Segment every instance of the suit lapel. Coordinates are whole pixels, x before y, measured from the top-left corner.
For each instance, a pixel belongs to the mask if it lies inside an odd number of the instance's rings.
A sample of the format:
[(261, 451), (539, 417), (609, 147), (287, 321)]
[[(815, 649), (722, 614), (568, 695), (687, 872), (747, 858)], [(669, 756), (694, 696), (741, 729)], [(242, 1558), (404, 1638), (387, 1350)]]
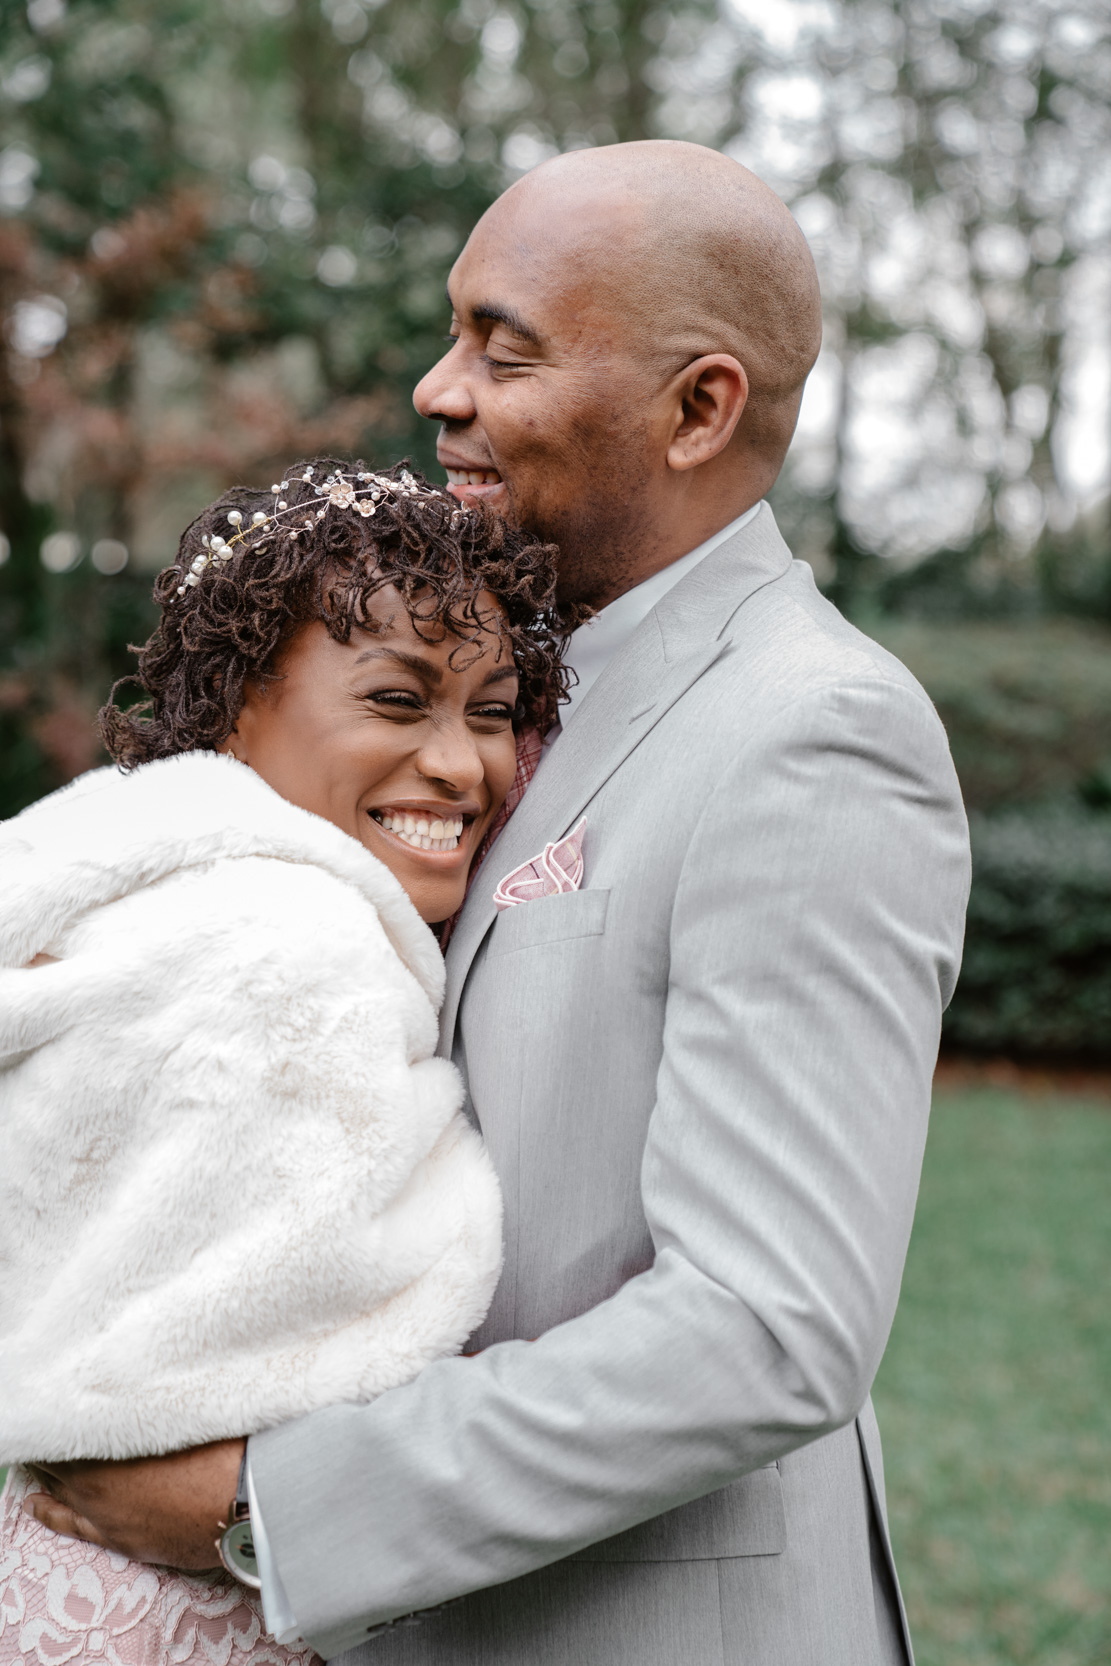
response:
[[(569, 831), (590, 800), (665, 713), (726, 650), (729, 620), (754, 592), (783, 575), (792, 560), (766, 504), (748, 526), (704, 559), (649, 614), (585, 696), (573, 722), (545, 754), (521, 804), (488, 853), (474, 881), (447, 954), (447, 979), (441, 1023), (442, 1047), (450, 1053), (460, 998), (470, 965), (496, 915), (492, 897), (499, 878)], [(588, 822), (586, 850), (587, 874), (590, 860)]]

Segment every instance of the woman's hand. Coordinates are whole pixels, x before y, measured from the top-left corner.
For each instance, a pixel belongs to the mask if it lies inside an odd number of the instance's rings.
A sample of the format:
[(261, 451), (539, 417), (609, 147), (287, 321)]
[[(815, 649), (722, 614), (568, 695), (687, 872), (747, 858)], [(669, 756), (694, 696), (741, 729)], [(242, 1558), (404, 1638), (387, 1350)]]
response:
[(246, 1441), (240, 1437), (166, 1456), (112, 1462), (82, 1461), (35, 1466), (34, 1472), (50, 1490), (27, 1495), (23, 1508), (51, 1531), (100, 1545), (136, 1560), (185, 1569), (205, 1569), (220, 1565), (215, 1546), (234, 1496)]

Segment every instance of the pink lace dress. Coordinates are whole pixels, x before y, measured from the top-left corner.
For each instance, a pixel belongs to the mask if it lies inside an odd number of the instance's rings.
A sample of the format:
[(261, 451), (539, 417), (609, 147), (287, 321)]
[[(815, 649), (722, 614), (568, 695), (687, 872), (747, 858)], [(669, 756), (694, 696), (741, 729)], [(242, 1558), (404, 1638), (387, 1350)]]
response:
[(186, 1574), (138, 1563), (81, 1541), (58, 1537), (21, 1511), (22, 1498), (35, 1487), (26, 1473), (16, 1468), (10, 1471), (0, 1499), (0, 1663), (29, 1662), (44, 1666), (201, 1666), (323, 1666), (315, 1651), (280, 1646), (266, 1634), (258, 1596), (223, 1572)]

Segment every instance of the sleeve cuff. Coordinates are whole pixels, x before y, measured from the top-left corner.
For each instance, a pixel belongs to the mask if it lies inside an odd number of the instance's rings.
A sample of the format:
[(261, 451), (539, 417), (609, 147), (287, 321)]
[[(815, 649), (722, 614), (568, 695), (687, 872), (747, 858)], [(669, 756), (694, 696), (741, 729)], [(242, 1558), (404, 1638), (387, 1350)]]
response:
[(283, 1645), (303, 1642), (280, 1575), (272, 1554), (258, 1502), (251, 1471), (250, 1448), (248, 1443), (246, 1472), (253, 1542), (261, 1580), (261, 1596), (264, 1618), (267, 1629), (276, 1642)]

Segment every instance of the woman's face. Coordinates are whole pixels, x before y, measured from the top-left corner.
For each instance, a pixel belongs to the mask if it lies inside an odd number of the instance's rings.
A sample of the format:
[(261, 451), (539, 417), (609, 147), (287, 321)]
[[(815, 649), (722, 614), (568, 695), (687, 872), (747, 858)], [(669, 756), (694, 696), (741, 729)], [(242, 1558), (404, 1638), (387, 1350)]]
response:
[(354, 629), (348, 643), (335, 642), (321, 621), (304, 626), (289, 643), (265, 692), (249, 686), (236, 727), (225, 746), (289, 801), (324, 818), (358, 840), (396, 875), (426, 922), (444, 921), (461, 905), (472, 858), (514, 780), (515, 740), (511, 722), (519, 683), (496, 601), (484, 594), (478, 608), (489, 626), (477, 644), (462, 647), (454, 667), (448, 662), (460, 641), (449, 634), (430, 642), (416, 632), (399, 593), (391, 587), (378, 593), (371, 608), (379, 630)]

